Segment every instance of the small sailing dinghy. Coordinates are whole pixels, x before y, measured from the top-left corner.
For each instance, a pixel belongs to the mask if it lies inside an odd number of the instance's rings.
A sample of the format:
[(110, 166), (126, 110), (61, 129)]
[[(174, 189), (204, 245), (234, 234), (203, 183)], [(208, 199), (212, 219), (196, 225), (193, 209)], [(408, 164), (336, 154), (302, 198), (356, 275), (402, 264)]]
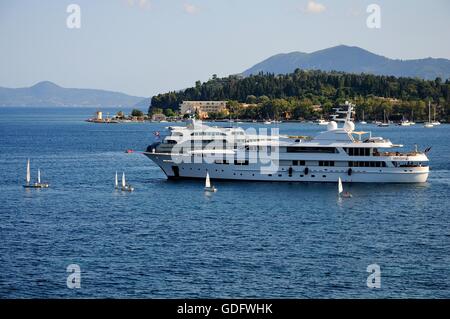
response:
[(362, 112), (362, 121), (359, 122), (359, 123), (364, 125), (368, 123), (365, 121), (364, 114), (364, 109)]
[(352, 194), (346, 191), (345, 193), (343, 187), (341, 179), (339, 176), (338, 181), (338, 193), (340, 197), (349, 198), (353, 197), (352, 196)]
[(389, 125), (389, 120), (386, 116), (386, 112), (387, 111), (383, 110), (383, 122), (378, 124), (378, 127), (389, 127), (390, 123)]
[(118, 180), (118, 175), (116, 170), (115, 177), (115, 189), (119, 189)]
[(122, 178), (122, 185), (121, 189), (122, 191), (126, 191), (130, 192), (134, 191), (134, 189), (130, 184), (126, 184), (125, 175), (125, 174), (123, 171)]
[(38, 169), (37, 182), (33, 183), (31, 183), (31, 176), (30, 165), (30, 161), (28, 158), (27, 163), (26, 183), (26, 184), (22, 186), (25, 188), (48, 188), (50, 184), (46, 183), (42, 183), (41, 180), (41, 174), (40, 169)]
[(428, 122), (425, 122), (424, 127), (427, 128), (433, 128), (434, 126), (434, 125), (431, 120), (431, 105), (430, 100), (428, 105), (429, 107), (429, 118)]
[(208, 192), (216, 192), (217, 190), (213, 185), (212, 187), (210, 180), (209, 174), (208, 171), (206, 175), (205, 186), (204, 190)]

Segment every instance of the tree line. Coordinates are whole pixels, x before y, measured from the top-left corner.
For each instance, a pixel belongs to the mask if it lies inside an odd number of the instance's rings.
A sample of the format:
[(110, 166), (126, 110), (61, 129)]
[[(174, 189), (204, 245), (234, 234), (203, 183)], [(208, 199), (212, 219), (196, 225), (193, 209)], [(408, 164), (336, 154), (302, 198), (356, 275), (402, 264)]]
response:
[[(245, 77), (234, 75), (222, 78), (215, 76), (203, 83), (197, 81), (194, 87), (179, 91), (175, 91), (156, 95), (152, 97), (149, 112), (156, 109), (168, 110), (178, 110), (180, 103), (184, 100), (227, 100), (230, 115), (220, 114), (210, 114), (210, 117), (220, 118), (226, 116), (231, 116), (237, 118), (248, 119), (310, 119), (327, 116), (333, 112), (333, 108), (348, 100), (356, 104), (357, 118), (361, 119), (364, 111), (365, 120), (382, 120), (384, 111), (393, 119), (405, 117), (409, 119), (424, 120), (428, 118), (428, 100), (436, 110), (436, 118), (450, 120), (450, 79), (443, 81), (440, 77), (433, 80), (425, 80), (414, 78), (387, 76), (380, 76), (369, 74), (357, 74), (338, 72), (308, 71), (297, 69), (292, 74), (278, 75), (267, 73), (262, 73)], [(241, 103), (247, 103), (251, 105), (244, 108)]]

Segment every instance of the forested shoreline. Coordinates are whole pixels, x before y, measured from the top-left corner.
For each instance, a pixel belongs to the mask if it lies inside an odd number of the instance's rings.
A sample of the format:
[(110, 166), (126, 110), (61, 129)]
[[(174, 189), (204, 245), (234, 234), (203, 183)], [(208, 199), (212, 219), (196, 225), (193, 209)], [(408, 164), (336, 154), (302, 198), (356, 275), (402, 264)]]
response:
[[(261, 74), (244, 77), (236, 75), (220, 78), (214, 75), (211, 79), (202, 83), (198, 80), (193, 87), (178, 91), (174, 91), (153, 96), (149, 109), (149, 113), (162, 110), (167, 114), (171, 114), (178, 109), (180, 103), (184, 100), (228, 100), (228, 109), (231, 115), (219, 114), (210, 114), (210, 118), (221, 118), (226, 116), (243, 119), (313, 119), (321, 117), (326, 117), (333, 112), (332, 108), (341, 104), (348, 100), (357, 105), (356, 116), (361, 120), (363, 111), (366, 120), (382, 120), (384, 111), (393, 119), (405, 118), (417, 120), (426, 120), (428, 116), (428, 100), (432, 105), (432, 112), (436, 111), (436, 118), (446, 121), (450, 121), (450, 81), (437, 78), (433, 81), (419, 79), (388, 76), (379, 76), (368, 74), (355, 74), (339, 72), (307, 71), (297, 69), (294, 73), (283, 75)], [(244, 108), (243, 103), (248, 104)]]

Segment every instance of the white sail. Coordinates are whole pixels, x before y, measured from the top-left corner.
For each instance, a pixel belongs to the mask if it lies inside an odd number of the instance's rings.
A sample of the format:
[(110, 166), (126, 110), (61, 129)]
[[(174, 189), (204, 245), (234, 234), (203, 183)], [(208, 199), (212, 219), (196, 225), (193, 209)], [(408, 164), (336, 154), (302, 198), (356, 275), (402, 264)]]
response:
[(118, 175), (116, 170), (115, 177), (115, 188), (118, 188)]
[(343, 192), (343, 187), (342, 182), (340, 177), (339, 176), (338, 183), (338, 192), (339, 194)]
[(206, 177), (205, 186), (206, 188), (210, 188), (211, 186), (210, 179), (208, 171)]
[(122, 187), (125, 187), (126, 186), (125, 175), (123, 171), (122, 178)]
[(30, 161), (28, 158), (27, 163), (27, 170), (26, 179), (26, 183), (29, 184), (31, 180), (30, 171)]
[(41, 178), (40, 169), (38, 169), (37, 183), (40, 184), (41, 182)]

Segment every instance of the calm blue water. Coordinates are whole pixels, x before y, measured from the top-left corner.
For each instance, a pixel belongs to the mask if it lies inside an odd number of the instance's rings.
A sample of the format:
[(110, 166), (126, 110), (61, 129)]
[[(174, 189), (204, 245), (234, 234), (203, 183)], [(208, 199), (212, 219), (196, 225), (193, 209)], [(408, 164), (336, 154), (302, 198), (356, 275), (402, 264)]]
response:
[[(430, 155), (432, 172), (428, 183), (413, 185), (352, 185), (347, 187), (355, 197), (341, 202), (337, 200), (335, 184), (216, 182), (219, 191), (211, 196), (204, 195), (202, 181), (168, 182), (161, 171), (140, 153), (124, 154), (125, 149), (143, 150), (153, 139), (153, 131), (162, 129), (166, 124), (134, 124), (102, 125), (82, 122), (94, 113), (94, 109), (62, 109), (0, 108), (0, 298), (36, 298), (105, 297), (119, 298), (206, 297), (226, 297), (347, 298), (351, 297), (450, 298), (450, 212), (448, 206), (450, 183), (450, 126), (442, 125), (433, 129), (425, 129), (421, 126), (380, 128), (369, 126), (373, 131), (410, 147), (416, 142), (421, 149), (432, 145)], [(40, 166), (44, 180), (51, 183), (51, 189), (23, 190), (27, 157), (31, 157), (32, 178)], [(115, 170), (126, 172), (129, 180), (136, 188), (135, 193), (123, 194), (112, 190)], [(281, 132), (292, 134), (313, 134), (324, 128), (306, 124), (280, 124)], [(381, 289), (368, 289), (366, 267), (374, 262), (381, 266)], [(68, 289), (66, 267), (74, 263), (81, 266), (81, 289)]]

